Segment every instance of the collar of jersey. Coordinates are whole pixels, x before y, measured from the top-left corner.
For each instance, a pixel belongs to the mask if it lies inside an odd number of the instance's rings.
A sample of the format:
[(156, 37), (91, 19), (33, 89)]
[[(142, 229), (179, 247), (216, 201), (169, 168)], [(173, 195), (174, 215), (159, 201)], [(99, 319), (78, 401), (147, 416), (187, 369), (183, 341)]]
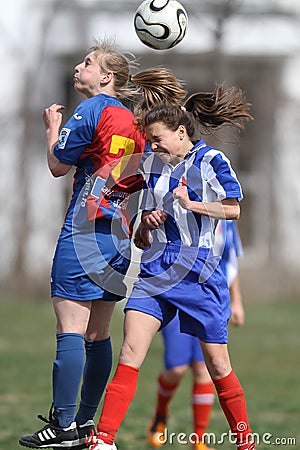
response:
[(192, 149), (188, 151), (184, 158), (185, 159), (186, 159), (192, 154), (204, 148), (206, 149), (204, 153), (206, 152), (207, 148), (207, 146), (204, 140), (199, 140)]

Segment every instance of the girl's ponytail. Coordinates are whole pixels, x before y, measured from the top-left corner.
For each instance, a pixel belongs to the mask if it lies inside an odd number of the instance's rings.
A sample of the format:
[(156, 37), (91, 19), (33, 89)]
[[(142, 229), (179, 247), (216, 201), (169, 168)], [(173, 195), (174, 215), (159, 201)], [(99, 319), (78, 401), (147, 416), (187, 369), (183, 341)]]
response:
[(187, 111), (191, 113), (198, 124), (209, 133), (210, 128), (215, 130), (222, 126), (227, 125), (232, 126), (240, 130), (244, 129), (244, 122), (247, 120), (252, 120), (253, 118), (249, 111), (251, 104), (246, 101), (243, 91), (241, 89), (234, 87), (226, 89), (223, 84), (218, 84), (213, 92), (201, 92), (193, 94), (183, 103)]

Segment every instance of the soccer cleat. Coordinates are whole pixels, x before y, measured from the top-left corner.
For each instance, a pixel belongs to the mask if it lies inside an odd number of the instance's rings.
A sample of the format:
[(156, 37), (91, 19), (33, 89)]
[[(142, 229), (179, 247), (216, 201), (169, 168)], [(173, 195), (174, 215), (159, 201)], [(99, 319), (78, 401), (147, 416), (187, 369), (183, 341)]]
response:
[(157, 414), (156, 414), (153, 419), (151, 423), (147, 432), (147, 440), (149, 444), (153, 447), (158, 448), (162, 446), (165, 442), (164, 440), (166, 424), (166, 417), (161, 416)]
[(216, 450), (213, 448), (209, 447), (204, 443), (201, 442), (193, 444), (193, 450)]
[(85, 441), (88, 446), (89, 450), (117, 450), (117, 448), (115, 444), (109, 444), (105, 443), (101, 437), (101, 433), (98, 433), (96, 436), (94, 430), (92, 430), (90, 436), (86, 438), (86, 441)]
[(49, 413), (49, 419), (46, 418), (38, 414), (38, 418), (44, 421), (47, 425), (33, 434), (29, 435), (22, 436), (19, 440), (19, 444), (26, 447), (31, 448), (67, 448), (71, 446), (73, 441), (78, 440), (78, 434), (76, 424), (76, 422), (71, 423), (70, 427), (64, 428), (59, 426), (58, 420), (52, 415), (52, 406)]
[(83, 449), (88, 448), (88, 446), (86, 442), (86, 439), (92, 432), (95, 433), (95, 425), (93, 420), (89, 420), (81, 425), (79, 425), (77, 423), (78, 439), (74, 440), (69, 447), (66, 447), (66, 450), (79, 450)]

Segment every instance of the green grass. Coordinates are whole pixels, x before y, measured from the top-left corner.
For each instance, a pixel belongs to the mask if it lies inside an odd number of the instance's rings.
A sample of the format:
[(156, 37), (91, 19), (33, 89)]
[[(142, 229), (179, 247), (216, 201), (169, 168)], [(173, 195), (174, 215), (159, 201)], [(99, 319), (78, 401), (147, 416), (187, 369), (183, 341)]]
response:
[[(261, 436), (265, 433), (272, 433), (271, 444), (260, 444), (258, 450), (279, 449), (297, 449), (300, 444), (300, 385), (299, 381), (300, 365), (300, 349), (299, 328), (300, 304), (295, 300), (272, 304), (246, 303), (246, 325), (240, 329), (230, 328), (230, 351), (232, 363), (245, 390), (252, 429)], [(2, 301), (0, 303), (1, 332), (0, 337), (0, 450), (11, 450), (19, 448), (18, 437), (23, 434), (35, 431), (43, 424), (36, 417), (37, 413), (47, 414), (51, 399), (51, 377), (52, 363), (55, 352), (55, 323), (50, 300), (38, 304), (25, 301)], [(157, 335), (141, 371), (140, 380), (135, 398), (121, 427), (116, 440), (120, 450), (150, 450), (144, 438), (146, 429), (154, 408), (156, 392), (156, 377), (162, 367), (162, 348), (160, 336)], [(192, 421), (190, 405), (191, 377), (188, 373), (171, 404), (171, 414), (168, 426), (169, 432), (188, 434), (192, 432)], [(208, 432), (215, 433), (218, 437), (228, 431), (228, 427), (216, 399)], [(123, 315), (120, 304), (114, 315), (112, 333), (116, 363), (122, 338), (122, 325)], [(274, 445), (275, 438), (296, 438), (298, 445)], [(171, 445), (166, 443), (165, 448), (184, 449), (191, 446), (175, 443)], [(227, 442), (217, 445), (217, 449), (235, 449), (234, 445)]]

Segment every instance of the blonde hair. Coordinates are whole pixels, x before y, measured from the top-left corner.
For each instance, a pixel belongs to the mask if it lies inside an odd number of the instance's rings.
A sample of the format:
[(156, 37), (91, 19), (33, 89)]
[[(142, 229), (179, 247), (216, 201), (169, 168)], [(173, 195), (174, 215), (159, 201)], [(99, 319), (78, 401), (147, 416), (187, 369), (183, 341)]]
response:
[(183, 101), (187, 93), (183, 86), (183, 82), (179, 80), (166, 68), (154, 68), (145, 70), (132, 74), (132, 71), (137, 68), (138, 63), (134, 56), (130, 53), (126, 54), (119, 51), (116, 42), (110, 38), (105, 38), (101, 40), (94, 39), (94, 45), (88, 49), (89, 52), (95, 52), (98, 59), (101, 70), (105, 72), (112, 72), (114, 75), (114, 89), (118, 98), (131, 100), (137, 107), (136, 115), (140, 116), (142, 110), (148, 110), (158, 103), (167, 102), (178, 104)]
[(136, 64), (134, 56), (130, 54), (127, 55), (118, 51), (118, 47), (114, 40), (110, 38), (105, 38), (101, 40), (94, 39), (94, 45), (89, 48), (88, 52), (95, 52), (98, 59), (100, 68), (104, 72), (112, 72), (114, 75), (114, 87), (117, 97), (121, 99), (131, 97), (135, 90), (128, 88), (128, 82), (130, 78), (130, 72)]

